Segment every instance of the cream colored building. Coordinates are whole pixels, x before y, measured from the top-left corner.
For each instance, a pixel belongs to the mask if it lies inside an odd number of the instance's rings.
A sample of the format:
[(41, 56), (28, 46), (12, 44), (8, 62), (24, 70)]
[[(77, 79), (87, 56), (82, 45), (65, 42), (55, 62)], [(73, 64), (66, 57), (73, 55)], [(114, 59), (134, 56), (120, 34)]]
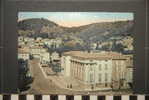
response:
[(41, 57), (40, 61), (41, 59), (41, 64), (48, 64), (50, 61), (50, 56), (49, 52), (42, 52)]
[(34, 47), (30, 47), (30, 53), (34, 58), (41, 59), (41, 56), (43, 52), (46, 52), (46, 49), (40, 46), (32, 46)]
[(71, 51), (69, 52), (65, 52), (61, 58), (61, 67), (64, 68), (64, 71), (62, 72), (65, 77), (73, 77), (85, 84), (90, 84), (97, 85), (105, 87), (110, 87), (112, 86), (116, 88), (120, 87), (128, 87), (126, 79), (127, 80), (129, 76), (128, 74), (127, 76), (127, 71), (128, 71), (127, 67), (128, 65), (126, 64), (128, 59), (127, 59), (128, 57), (123, 55), (119, 53), (111, 52), (93, 53), (84, 52), (80, 51)]
[(27, 49), (25, 49), (19, 48), (18, 51), (18, 59), (30, 60), (29, 59), (29, 53)]
[(51, 61), (60, 61), (60, 58), (59, 53), (55, 52), (54, 51), (51, 55)]
[(41, 59), (40, 58), (40, 50), (41, 48), (37, 46), (34, 46), (30, 48), (30, 54), (35, 58)]
[(43, 40), (44, 44), (51, 48), (51, 47), (55, 48), (59, 48), (62, 43), (62, 40), (59, 38), (55, 38), (57, 39), (47, 39)]
[(134, 56), (130, 55), (125, 56), (127, 57), (127, 72), (126, 77), (127, 77), (126, 81), (129, 83), (133, 83), (133, 57)]

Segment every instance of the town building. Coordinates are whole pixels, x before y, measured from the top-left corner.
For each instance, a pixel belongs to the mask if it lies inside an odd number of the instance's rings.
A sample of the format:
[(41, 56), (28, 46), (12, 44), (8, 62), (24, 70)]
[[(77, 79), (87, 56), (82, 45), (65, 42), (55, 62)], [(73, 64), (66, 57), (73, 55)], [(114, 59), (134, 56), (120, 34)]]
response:
[(50, 53), (48, 52), (42, 52), (40, 61), (42, 65), (43, 66), (47, 66), (50, 61)]
[(59, 38), (55, 38), (57, 39), (49, 39), (43, 40), (44, 44), (48, 46), (46, 47), (53, 48), (59, 48), (62, 43), (62, 40)]
[[(105, 52), (95, 53), (91, 53), (80, 51), (72, 51), (63, 53), (61, 59), (61, 66), (64, 70), (63, 69), (62, 74), (66, 77), (73, 77), (82, 83), (83, 83), (86, 85), (95, 85), (101, 87), (119, 88), (123, 87), (128, 88), (127, 79), (129, 79), (129, 81), (132, 79), (130, 75), (127, 75), (128, 68), (126, 67), (131, 66), (127, 64), (128, 60), (128, 56), (125, 56), (122, 54), (114, 52)], [(128, 67), (131, 68), (133, 67)]]
[(55, 52), (54, 51), (51, 55), (51, 61), (60, 61), (60, 58), (59, 53)]
[(18, 59), (29, 60), (30, 58), (28, 50), (26, 49), (19, 48), (18, 51)]
[(18, 39), (19, 43), (20, 42), (24, 41), (24, 37), (23, 36), (19, 36)]
[(41, 59), (41, 57), (42, 53), (47, 51), (47, 49), (40, 46), (32, 46), (34, 47), (30, 47), (30, 53), (33, 57), (34, 58)]
[(24, 42), (28, 42), (27, 43), (34, 41), (34, 39), (29, 37), (23, 37)]

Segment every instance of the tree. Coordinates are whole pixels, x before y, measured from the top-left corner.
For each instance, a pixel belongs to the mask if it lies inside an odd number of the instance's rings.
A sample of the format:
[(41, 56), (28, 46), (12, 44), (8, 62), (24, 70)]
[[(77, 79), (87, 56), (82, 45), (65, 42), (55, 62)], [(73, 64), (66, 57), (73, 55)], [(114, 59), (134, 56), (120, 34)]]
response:
[(33, 78), (32, 77), (28, 75), (29, 71), (28, 66), (28, 61), (26, 60), (20, 59), (18, 60), (19, 70), (19, 90), (22, 91), (29, 89), (29, 83), (30, 85), (33, 81)]
[(103, 47), (102, 45), (102, 50), (109, 51), (109, 47), (111, 46), (107, 45), (104, 45)]
[(111, 49), (112, 51), (116, 51), (121, 53), (125, 51), (124, 50), (125, 46), (120, 43), (116, 43), (116, 41), (114, 41)]
[(55, 73), (56, 71), (56, 75), (59, 71), (60, 73), (62, 69), (61, 68), (58, 64), (53, 64), (52, 67), (53, 65), (52, 69)]

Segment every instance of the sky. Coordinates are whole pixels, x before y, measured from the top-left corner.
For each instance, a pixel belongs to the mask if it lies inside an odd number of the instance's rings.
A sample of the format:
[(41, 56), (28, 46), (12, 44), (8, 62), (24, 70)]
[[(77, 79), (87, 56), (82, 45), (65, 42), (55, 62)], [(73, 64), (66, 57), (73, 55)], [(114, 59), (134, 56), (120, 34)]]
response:
[(133, 13), (130, 13), (126, 12), (128, 13), (121, 12), (123, 13), (117, 12), (19, 12), (18, 15), (18, 21), (26, 19), (35, 18), (44, 18), (52, 21), (62, 26), (69, 27), (75, 27), (89, 24), (93, 23), (106, 22), (121, 21), (128, 20), (133, 20), (134, 16), (133, 18)]

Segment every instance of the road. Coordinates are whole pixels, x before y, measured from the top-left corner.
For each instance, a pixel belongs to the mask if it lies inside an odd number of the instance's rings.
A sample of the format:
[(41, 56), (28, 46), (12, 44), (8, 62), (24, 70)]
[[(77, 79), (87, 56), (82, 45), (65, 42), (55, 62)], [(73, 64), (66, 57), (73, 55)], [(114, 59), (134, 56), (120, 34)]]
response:
[(69, 90), (62, 89), (57, 86), (49, 79), (45, 78), (41, 70), (39, 65), (39, 61), (34, 59), (34, 60), (29, 61), (30, 70), (33, 76), (34, 80), (32, 84), (31, 83), (31, 87), (28, 92), (28, 93), (41, 94), (64, 94), (73, 93), (73, 91), (69, 91)]
[(34, 80), (32, 84), (31, 85), (31, 90), (30, 88), (29, 93), (33, 93), (37, 94), (41, 93), (45, 94), (52, 93), (57, 91), (57, 89), (60, 89), (58, 87), (54, 85), (51, 81), (46, 79), (43, 74), (39, 66), (38, 60), (33, 60), (29, 62), (30, 68), (30, 70), (33, 76)]

